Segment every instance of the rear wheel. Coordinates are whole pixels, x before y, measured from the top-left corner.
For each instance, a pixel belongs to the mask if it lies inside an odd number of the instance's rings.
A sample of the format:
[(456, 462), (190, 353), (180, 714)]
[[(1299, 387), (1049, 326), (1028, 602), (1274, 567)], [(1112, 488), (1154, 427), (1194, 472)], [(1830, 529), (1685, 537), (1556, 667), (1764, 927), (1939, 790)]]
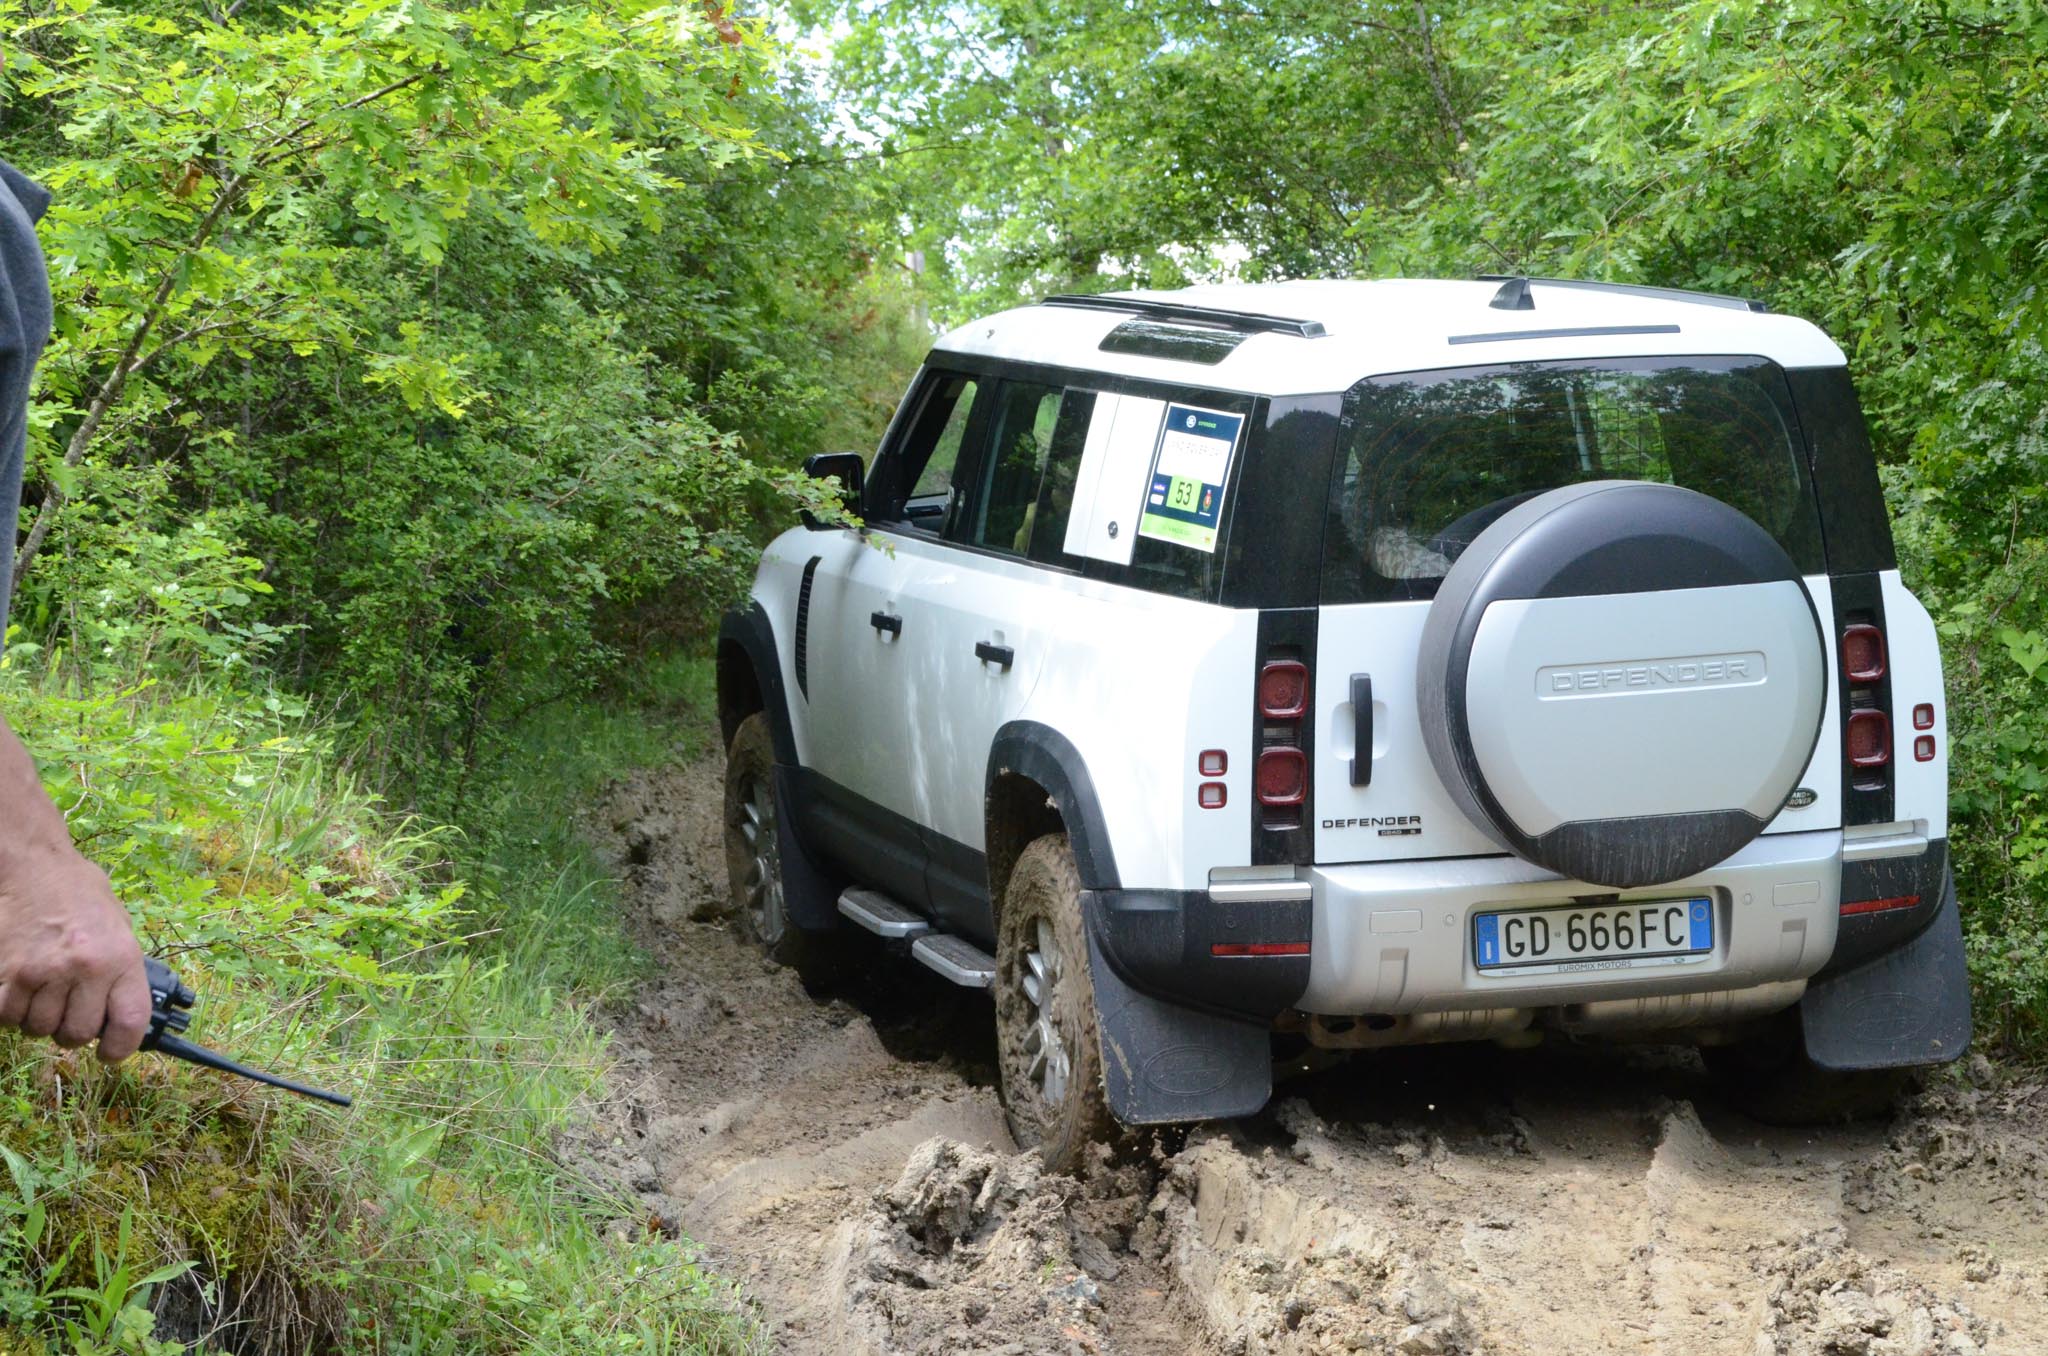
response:
[(813, 968), (822, 956), (819, 940), (791, 923), (787, 910), (773, 782), (773, 743), (765, 713), (755, 713), (741, 722), (729, 747), (724, 790), (725, 843), (731, 900), (738, 929), (777, 962), (803, 970)]
[(1817, 1125), (1889, 1116), (1900, 1100), (1921, 1089), (1926, 1071), (1914, 1067), (1844, 1071), (1821, 1068), (1807, 1056), (1795, 1021), (1774, 1024), (1771, 1034), (1732, 1045), (1701, 1049), (1702, 1058), (1724, 1097), (1744, 1113), (1767, 1124), (1790, 1126)]
[(1010, 1128), (1019, 1145), (1037, 1148), (1049, 1169), (1079, 1172), (1091, 1142), (1114, 1142), (1120, 1131), (1107, 1106), (1101, 1063), (1097, 1013), (1079, 897), (1081, 885), (1066, 836), (1048, 835), (1032, 842), (1019, 857), (1005, 892), (997, 939), (996, 1012), (1001, 1095)]

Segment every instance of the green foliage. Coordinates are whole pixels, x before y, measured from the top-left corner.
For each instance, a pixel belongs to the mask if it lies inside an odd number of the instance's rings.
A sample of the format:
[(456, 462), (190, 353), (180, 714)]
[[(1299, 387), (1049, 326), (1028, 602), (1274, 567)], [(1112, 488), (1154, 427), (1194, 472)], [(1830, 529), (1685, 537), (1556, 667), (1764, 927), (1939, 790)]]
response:
[[(152, 662), (180, 679), (118, 682), (103, 664), (87, 684), (18, 647), (0, 673), (0, 707), (36, 752), (83, 845), (108, 868), (151, 950), (168, 955), (201, 996), (194, 1035), (251, 1061), (350, 1091), (358, 1106), (343, 1115), (146, 1055), (115, 1072), (44, 1043), (0, 1036), (0, 1333), (39, 1334), (66, 1350), (152, 1356), (225, 1342), (242, 1351), (665, 1352), (743, 1350), (753, 1341), (729, 1294), (607, 1190), (568, 1171), (548, 1147), (601, 1093), (603, 1040), (585, 1013), (591, 995), (633, 969), (614, 917), (601, 907), (610, 884), (571, 838), (575, 806), (599, 776), (595, 757), (658, 752), (638, 712), (589, 707), (521, 733), (533, 757), (488, 768), (473, 840), (391, 816), (339, 771), (328, 738), (276, 693), (237, 684), (248, 668), (210, 650), (211, 636), (153, 644)], [(659, 670), (679, 720), (699, 722), (707, 682), (701, 665)], [(215, 594), (216, 626), (234, 626), (237, 611)], [(472, 890), (456, 872), (490, 860)]]
[(2, 152), (48, 183), (56, 201), (43, 226), (60, 319), (33, 408), (30, 500), (15, 613), (33, 639), (77, 655), (126, 647), (122, 627), (174, 623), (149, 589), (204, 548), (260, 592), (245, 636), (208, 626), (219, 647), (266, 651), (317, 704), (346, 713), (367, 778), (428, 806), (454, 811), (491, 732), (526, 709), (582, 692), (650, 636), (696, 631), (748, 579), (759, 523), (815, 496), (786, 469), (828, 436), (872, 437), (892, 406), (913, 310), (906, 294), (865, 249), (816, 226), (853, 192), (845, 181), (781, 179), (821, 116), (759, 30), (712, 7), (621, 0), (543, 11), (505, 0), (459, 5), (400, 0), (220, 8), (195, 0), (117, 6), (57, 0), (7, 10), (15, 37), (5, 75), (15, 93)]

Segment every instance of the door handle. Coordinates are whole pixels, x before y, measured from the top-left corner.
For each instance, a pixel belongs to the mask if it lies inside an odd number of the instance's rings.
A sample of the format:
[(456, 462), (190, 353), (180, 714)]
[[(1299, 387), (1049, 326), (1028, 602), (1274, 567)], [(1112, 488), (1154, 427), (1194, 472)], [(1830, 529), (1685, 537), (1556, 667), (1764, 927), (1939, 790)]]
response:
[(1350, 782), (1355, 787), (1370, 786), (1372, 772), (1372, 751), (1374, 731), (1371, 676), (1367, 673), (1353, 674), (1350, 679), (1350, 697), (1354, 712), (1356, 738), (1350, 769)]
[(1014, 662), (1014, 652), (1012, 647), (994, 644), (986, 641), (978, 641), (975, 646), (976, 657), (983, 662), (995, 664), (1007, 672)]
[(881, 611), (871, 613), (870, 624), (878, 632), (900, 637), (902, 626), (902, 617)]

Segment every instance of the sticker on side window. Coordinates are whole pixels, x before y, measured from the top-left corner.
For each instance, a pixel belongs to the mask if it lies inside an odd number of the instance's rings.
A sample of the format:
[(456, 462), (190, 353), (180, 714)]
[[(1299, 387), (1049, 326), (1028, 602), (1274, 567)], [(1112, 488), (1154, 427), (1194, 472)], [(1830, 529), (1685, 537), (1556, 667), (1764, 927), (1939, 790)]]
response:
[(1154, 455), (1146, 502), (1137, 528), (1140, 536), (1168, 541), (1213, 554), (1215, 550), (1229, 467), (1244, 421), (1241, 415), (1171, 403), (1167, 408)]

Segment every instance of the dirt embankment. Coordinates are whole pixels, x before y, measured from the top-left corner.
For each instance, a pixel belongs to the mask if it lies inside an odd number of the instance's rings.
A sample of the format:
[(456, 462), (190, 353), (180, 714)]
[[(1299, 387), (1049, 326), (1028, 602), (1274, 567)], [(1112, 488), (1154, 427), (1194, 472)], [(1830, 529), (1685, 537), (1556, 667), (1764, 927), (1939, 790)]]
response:
[(1099, 1165), (1080, 1181), (1046, 1174), (1008, 1139), (997, 1102), (990, 1004), (872, 946), (834, 987), (812, 991), (738, 941), (725, 923), (716, 762), (631, 779), (606, 808), (639, 937), (659, 959), (659, 974), (622, 1013), (613, 1098), (587, 1152), (641, 1195), (649, 1215), (684, 1230), (757, 1301), (778, 1350), (809, 1353), (1315, 1353), (1843, 1356), (2048, 1352), (2048, 1089), (2001, 1080), (1981, 1061), (1889, 1124), (1797, 1133), (1764, 1128), (1717, 1104), (1691, 1056), (1656, 1050), (1499, 1052), (1486, 1047), (1394, 1052), (1283, 1086), (1262, 1116), (1160, 1140), (1139, 1162)]

